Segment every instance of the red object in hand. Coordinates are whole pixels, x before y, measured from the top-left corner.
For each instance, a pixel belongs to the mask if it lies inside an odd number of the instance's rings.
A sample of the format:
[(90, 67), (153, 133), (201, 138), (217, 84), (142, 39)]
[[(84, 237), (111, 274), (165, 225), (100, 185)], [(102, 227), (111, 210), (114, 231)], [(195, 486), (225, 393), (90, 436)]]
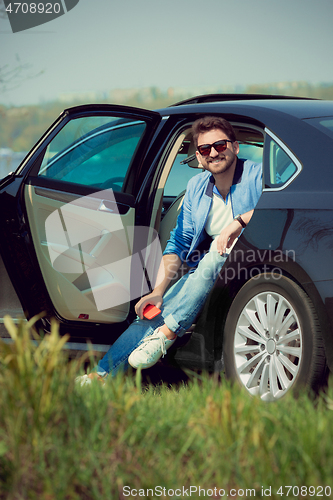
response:
[(151, 304), (150, 304), (146, 306), (143, 312), (143, 316), (147, 319), (152, 319), (156, 316), (161, 313), (161, 310), (155, 306)]

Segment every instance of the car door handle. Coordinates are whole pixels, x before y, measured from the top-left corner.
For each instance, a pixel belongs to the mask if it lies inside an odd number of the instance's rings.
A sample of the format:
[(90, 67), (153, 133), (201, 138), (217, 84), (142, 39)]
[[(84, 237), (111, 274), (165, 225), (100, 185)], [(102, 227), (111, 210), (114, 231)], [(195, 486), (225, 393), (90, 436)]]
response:
[(112, 213), (116, 212), (114, 210), (110, 208), (105, 205), (105, 200), (102, 200), (98, 209), (100, 211), (105, 212)]

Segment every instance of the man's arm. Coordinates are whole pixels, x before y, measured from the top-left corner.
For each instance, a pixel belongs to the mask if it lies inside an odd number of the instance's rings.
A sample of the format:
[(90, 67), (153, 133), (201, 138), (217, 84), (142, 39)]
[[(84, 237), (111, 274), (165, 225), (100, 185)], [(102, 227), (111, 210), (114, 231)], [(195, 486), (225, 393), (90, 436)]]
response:
[(149, 304), (155, 305), (159, 309), (163, 302), (163, 296), (166, 289), (172, 279), (175, 275), (179, 269), (182, 263), (181, 259), (175, 254), (165, 254), (162, 258), (157, 277), (156, 281), (157, 285), (151, 293), (141, 298), (139, 302), (135, 306), (135, 311), (138, 316), (143, 320), (143, 311), (145, 307)]
[[(241, 234), (243, 228), (241, 224), (237, 220), (233, 220), (227, 227), (223, 229), (217, 239), (217, 250), (221, 255), (225, 253), (226, 249), (231, 247), (236, 238)], [(251, 210), (241, 215), (241, 217), (245, 224), (247, 225), (251, 218), (253, 214), (254, 210)]]

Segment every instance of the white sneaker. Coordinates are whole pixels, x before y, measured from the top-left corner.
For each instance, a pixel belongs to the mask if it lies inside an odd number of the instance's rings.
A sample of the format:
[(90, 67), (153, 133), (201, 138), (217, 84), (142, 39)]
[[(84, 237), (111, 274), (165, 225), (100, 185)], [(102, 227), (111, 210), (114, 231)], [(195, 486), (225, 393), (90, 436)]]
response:
[(92, 383), (92, 379), (88, 377), (88, 376), (86, 373), (85, 375), (79, 376), (75, 378), (75, 383), (81, 386), (88, 385)]
[[(78, 385), (82, 386), (89, 385), (91, 384), (93, 379), (91, 379), (86, 373), (85, 375), (79, 376), (75, 378), (75, 383)], [(96, 381), (97, 380), (104, 385), (105, 385), (105, 379), (102, 377), (96, 377)]]
[(143, 341), (131, 354), (128, 359), (129, 364), (135, 369), (141, 366), (142, 369), (148, 368), (154, 365), (161, 357), (165, 355), (167, 350), (175, 341), (177, 337), (171, 340), (170, 340), (157, 328), (153, 333), (153, 334), (143, 339)]

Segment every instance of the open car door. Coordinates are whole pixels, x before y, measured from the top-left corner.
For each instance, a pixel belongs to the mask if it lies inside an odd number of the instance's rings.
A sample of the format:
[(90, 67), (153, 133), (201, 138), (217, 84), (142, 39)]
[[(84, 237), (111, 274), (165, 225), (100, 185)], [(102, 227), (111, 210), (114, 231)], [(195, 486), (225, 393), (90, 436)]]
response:
[[(129, 310), (129, 301), (149, 291), (149, 282), (155, 272), (153, 253), (159, 250), (158, 240), (150, 228), (135, 228), (135, 192), (145, 175), (144, 159), (152, 137), (161, 119), (159, 113), (119, 106), (88, 105), (67, 110), (42, 139), (15, 174), (5, 182), (0, 192), (1, 206), (6, 201), (5, 213), (10, 212), (16, 230), (10, 225), (1, 244), (1, 250), (7, 269), (28, 317), (45, 310), (67, 324), (76, 323), (117, 323), (125, 320)], [(141, 268), (134, 281), (131, 276), (131, 270)], [(4, 231), (6, 226), (2, 219)]]

